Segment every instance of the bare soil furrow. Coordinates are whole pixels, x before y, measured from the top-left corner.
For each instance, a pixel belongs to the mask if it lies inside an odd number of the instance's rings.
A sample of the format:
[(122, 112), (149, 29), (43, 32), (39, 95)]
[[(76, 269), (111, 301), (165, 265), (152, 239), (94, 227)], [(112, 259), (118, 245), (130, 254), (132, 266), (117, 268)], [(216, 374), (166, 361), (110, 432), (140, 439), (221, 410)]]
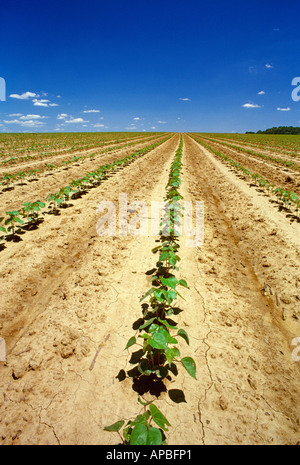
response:
[(146, 272), (150, 268), (151, 248), (155, 242), (155, 237), (99, 237), (96, 231), (97, 218), (96, 207), (99, 201), (108, 200), (117, 203), (120, 193), (128, 193), (128, 204), (134, 200), (162, 200), (170, 163), (178, 142), (178, 135), (161, 146), (137, 160), (131, 165), (107, 180), (58, 217), (54, 217), (49, 226), (43, 225), (21, 244), (17, 243), (2, 252), (1, 278), (6, 292), (1, 295), (1, 335), (7, 342), (7, 363), (1, 366), (1, 398), (0, 409), (6, 421), (1, 424), (1, 440), (3, 444), (101, 444), (114, 443), (115, 438), (103, 431), (103, 427), (117, 416), (131, 417), (139, 406), (129, 378), (120, 383), (116, 377), (129, 361), (125, 345), (132, 333), (132, 325), (141, 313), (139, 299), (148, 284)]
[[(105, 426), (119, 420), (131, 420), (144, 410), (137, 397), (154, 402), (172, 424), (166, 435), (168, 445), (271, 445), (296, 444), (300, 441), (299, 376), (299, 361), (293, 358), (295, 338), (300, 337), (300, 288), (299, 269), (300, 247), (299, 223), (294, 222), (262, 193), (185, 133), (184, 140), (180, 191), (185, 201), (191, 202), (194, 221), (196, 202), (204, 202), (204, 240), (202, 245), (191, 246), (183, 217), (183, 232), (179, 239), (179, 262), (176, 276), (187, 281), (189, 288), (182, 287), (177, 302), (176, 323), (189, 334), (190, 345), (183, 338), (178, 345), (182, 356), (190, 356), (196, 361), (196, 380), (181, 368), (162, 383), (158, 381), (145, 383), (134, 381), (131, 372), (138, 362), (135, 351), (123, 349), (136, 331), (142, 314), (141, 298), (151, 285), (150, 280), (158, 258), (152, 251), (159, 238), (148, 233), (143, 235), (120, 234), (118, 210), (120, 194), (126, 194), (128, 227), (140, 226), (136, 216), (137, 201), (145, 202), (149, 208), (146, 214), (143, 210), (139, 220), (152, 219), (151, 201), (163, 201), (170, 168), (180, 139), (178, 134), (114, 174), (56, 215), (51, 215), (35, 230), (25, 232), (21, 242), (10, 242), (1, 253), (0, 335), (6, 342), (7, 362), (0, 362), (0, 445), (117, 445), (119, 436), (102, 430)], [(110, 236), (99, 236), (96, 226), (101, 215), (97, 208), (100, 201), (112, 202), (116, 207), (117, 230)], [(67, 172), (40, 180), (39, 197), (71, 180)], [(81, 176), (84, 164), (69, 174)], [(113, 218), (114, 208), (108, 218)]]
[[(142, 143), (148, 141), (152, 141), (152, 139), (157, 139), (157, 137), (149, 137), (137, 138), (116, 141), (105, 142), (105, 144), (88, 149), (76, 150), (70, 152), (67, 148), (65, 153), (61, 153), (60, 151), (50, 156), (42, 156), (36, 160), (24, 160), (19, 163), (15, 163), (11, 165), (0, 165), (1, 169), (0, 177), (1, 177), (8, 173), (11, 174), (17, 173), (21, 171), (28, 172), (35, 169), (42, 169), (52, 163), (58, 164), (75, 157), (85, 156), (94, 154), (97, 156), (106, 155), (105, 151), (111, 148), (113, 152), (127, 148), (126, 145), (131, 143), (136, 144)], [(116, 150), (115, 147), (121, 147)]]
[(209, 136), (209, 140), (212, 140), (223, 145), (230, 144), (234, 145), (246, 150), (251, 150), (269, 156), (273, 158), (279, 158), (283, 160), (290, 161), (299, 165), (299, 158), (300, 154), (291, 155), (284, 150), (270, 150), (270, 148), (265, 149), (257, 145), (251, 145), (247, 143), (243, 143), (240, 141), (233, 139), (211, 138)]
[[(296, 444), (299, 439), (299, 418), (300, 412), (297, 399), (300, 387), (299, 380), (299, 368), (292, 358), (292, 340), (299, 331), (299, 306), (296, 299), (298, 278), (299, 248), (289, 241), (281, 229), (274, 235), (274, 223), (262, 215), (259, 196), (237, 178), (235, 183), (232, 182), (232, 173), (210, 154), (185, 135), (184, 199), (204, 200), (205, 206), (205, 238), (203, 246), (197, 249), (196, 254), (183, 255), (182, 262), (188, 264), (189, 270), (197, 265), (198, 275), (194, 273), (195, 281), (187, 276), (188, 283), (196, 286), (199, 292), (198, 319), (192, 325), (194, 332), (201, 326), (204, 334), (200, 347), (203, 363), (198, 372), (199, 379), (203, 376), (202, 386), (193, 389), (195, 398), (198, 388), (199, 412), (198, 420), (203, 429), (202, 442), (208, 444)], [(273, 291), (273, 295), (264, 292), (264, 283), (269, 283)], [(280, 306), (276, 303), (275, 291), (280, 295)], [(288, 316), (284, 321), (281, 314), (284, 307)], [(290, 224), (286, 221), (285, 227), (290, 228)]]
[(299, 172), (286, 167), (278, 166), (272, 162), (266, 160), (262, 160), (248, 154), (243, 154), (224, 146), (221, 144), (209, 141), (209, 145), (217, 150), (220, 150), (221, 152), (229, 157), (254, 173), (259, 173), (267, 179), (277, 187), (283, 188), (295, 192), (299, 197), (300, 193), (300, 174)]
[(39, 200), (44, 201), (48, 195), (57, 192), (61, 188), (69, 185), (72, 180), (77, 179), (107, 163), (112, 163), (117, 160), (121, 159), (138, 150), (154, 143), (161, 139), (156, 138), (150, 141), (139, 143), (131, 147), (113, 151), (109, 153), (100, 155), (92, 159), (88, 158), (72, 164), (65, 168), (62, 167), (52, 172), (45, 173), (35, 177), (33, 181), (21, 181), (8, 190), (0, 192), (1, 203), (0, 216), (5, 216), (5, 212), (19, 209), (23, 203)]

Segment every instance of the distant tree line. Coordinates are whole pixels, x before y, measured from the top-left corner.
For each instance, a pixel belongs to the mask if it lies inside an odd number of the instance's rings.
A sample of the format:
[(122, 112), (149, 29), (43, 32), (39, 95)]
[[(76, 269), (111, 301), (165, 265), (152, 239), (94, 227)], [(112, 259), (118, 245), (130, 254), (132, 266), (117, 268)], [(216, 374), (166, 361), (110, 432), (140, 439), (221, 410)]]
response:
[[(260, 130), (255, 133), (257, 134), (291, 134), (295, 135), (300, 134), (300, 127), (286, 126), (282, 126), (278, 127), (274, 127), (267, 129), (263, 131)], [(247, 130), (246, 134), (254, 134), (254, 132), (248, 131)]]

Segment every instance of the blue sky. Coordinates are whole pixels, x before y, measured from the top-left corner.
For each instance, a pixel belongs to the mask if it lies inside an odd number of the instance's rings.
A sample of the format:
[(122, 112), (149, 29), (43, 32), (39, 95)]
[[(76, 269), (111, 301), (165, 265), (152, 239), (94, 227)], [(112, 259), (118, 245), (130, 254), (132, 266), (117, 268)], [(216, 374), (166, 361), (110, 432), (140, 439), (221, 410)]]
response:
[(6, 81), (6, 101), (0, 101), (0, 132), (138, 131), (235, 132), (255, 131), (281, 125), (300, 126), (300, 102), (292, 99), (292, 79), (300, 75), (300, 39), (299, 26), (300, 0), (245, 1), (159, 0), (146, 1), (61, 0), (42, 1), (38, 0), (10, 0), (1, 2), (1, 20), (0, 39), (1, 49), (0, 76)]

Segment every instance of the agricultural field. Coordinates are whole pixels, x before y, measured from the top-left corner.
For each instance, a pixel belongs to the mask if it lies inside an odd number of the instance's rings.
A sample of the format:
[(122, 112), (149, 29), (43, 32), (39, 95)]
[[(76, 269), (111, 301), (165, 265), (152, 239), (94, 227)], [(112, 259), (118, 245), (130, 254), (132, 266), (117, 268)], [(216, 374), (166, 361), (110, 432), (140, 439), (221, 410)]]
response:
[[(300, 442), (300, 275), (300, 136), (204, 133), (123, 133), (3, 134), (0, 138), (0, 445), (87, 445), (144, 444), (193, 445), (292, 445)], [(159, 227), (152, 231), (153, 206), (157, 201), (169, 208), (159, 210)], [(126, 211), (120, 212), (120, 199), (126, 200)], [(103, 233), (107, 225), (111, 225), (110, 234)], [(190, 218), (193, 228), (186, 227)]]

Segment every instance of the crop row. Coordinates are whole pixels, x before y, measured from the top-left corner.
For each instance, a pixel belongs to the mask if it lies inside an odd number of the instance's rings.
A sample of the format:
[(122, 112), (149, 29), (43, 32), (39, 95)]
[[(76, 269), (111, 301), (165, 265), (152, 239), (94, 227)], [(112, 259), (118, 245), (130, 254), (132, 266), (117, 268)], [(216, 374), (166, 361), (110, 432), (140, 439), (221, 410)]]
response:
[[(100, 149), (104, 146), (109, 145), (116, 143), (120, 144), (121, 143), (129, 140), (132, 141), (124, 145), (124, 147), (129, 146), (136, 144), (136, 141), (131, 138), (122, 138), (124, 139), (119, 138), (118, 140), (111, 140), (105, 141), (99, 144), (92, 144), (84, 146), (81, 146), (76, 149), (72, 147), (70, 148), (61, 150), (57, 152), (57, 151), (46, 152), (41, 154), (41, 153), (34, 155), (29, 154), (25, 156), (17, 157), (12, 157), (6, 160), (1, 161), (1, 165), (5, 166), (8, 165), (10, 166), (15, 164), (19, 164), (23, 162), (28, 162), (38, 160), (43, 162), (46, 159), (51, 157), (56, 156), (67, 154), (76, 151), (81, 151), (95, 149)], [(141, 138), (145, 140), (153, 139), (153, 136), (149, 137), (144, 137)], [(118, 147), (118, 146), (112, 147), (108, 150), (112, 150)], [(105, 153), (105, 149), (103, 152)]]
[(127, 132), (113, 133), (78, 133), (56, 134), (43, 134), (43, 133), (31, 135), (32, 134), (0, 134), (0, 157), (2, 158), (12, 153), (16, 155), (36, 152), (40, 152), (41, 156), (54, 152), (53, 154), (60, 152), (72, 152), (82, 150), (86, 150), (95, 148), (104, 143), (108, 143), (113, 142), (118, 143), (122, 140), (127, 139), (135, 139), (141, 137), (155, 136), (158, 133), (138, 133)]
[(197, 142), (209, 150), (222, 160), (237, 170), (242, 172), (246, 176), (250, 178), (260, 187), (266, 190), (271, 194), (273, 194), (281, 201), (282, 201), (285, 207), (290, 207), (295, 208), (297, 215), (300, 207), (300, 200), (298, 196), (292, 191), (277, 187), (264, 177), (257, 173), (252, 173), (249, 169), (244, 167), (239, 163), (233, 160), (229, 157), (221, 152), (216, 150), (206, 143), (194, 137), (193, 137)]
[[(0, 180), (0, 184), (6, 188), (15, 181), (22, 180), (25, 178), (32, 178), (44, 173), (46, 171), (52, 171), (59, 168), (66, 167), (81, 160), (92, 159), (96, 156), (102, 155), (111, 151), (118, 150), (136, 145), (136, 142), (129, 142), (129, 143), (113, 146), (111, 146), (106, 149), (88, 155), (74, 156), (68, 160), (64, 160), (63, 162), (54, 164), (55, 163), (50, 163), (44, 166), (37, 169), (32, 169), (27, 172), (23, 170), (13, 174), (9, 173), (5, 174)], [(148, 138), (145, 139), (148, 140)]]
[[(287, 167), (296, 170), (300, 171), (300, 165), (291, 161), (280, 159), (282, 158), (276, 157), (276, 158), (266, 154), (260, 153), (250, 149), (235, 145), (222, 141), (218, 140), (218, 144), (219, 143), (224, 146), (228, 147), (236, 151), (254, 156), (255, 157), (270, 161), (276, 164), (279, 164), (285, 167)], [(215, 140), (208, 138), (206, 138), (210, 141), (215, 142)]]
[[(161, 223), (159, 245), (151, 251), (158, 256), (155, 272), (151, 278), (152, 286), (139, 301), (149, 299), (149, 302), (142, 305), (142, 317), (136, 330), (136, 334), (130, 338), (126, 345), (126, 350), (132, 346), (137, 345), (142, 353), (137, 360), (138, 364), (133, 371), (135, 380), (143, 379), (156, 384), (170, 378), (170, 373), (177, 375), (177, 364), (182, 365), (191, 376), (196, 378), (196, 366), (194, 360), (190, 357), (182, 357), (178, 348), (178, 338), (183, 338), (189, 345), (189, 337), (185, 330), (179, 328), (173, 318), (178, 312), (175, 302), (180, 294), (178, 288), (183, 287), (188, 288), (187, 282), (183, 279), (177, 279), (174, 272), (179, 271), (178, 264), (180, 260), (178, 238), (179, 234), (176, 228), (180, 225), (182, 216), (181, 196), (179, 189), (181, 182), (180, 176), (183, 140), (181, 135), (180, 143), (170, 170), (168, 183), (166, 187), (166, 198), (164, 211)], [(157, 445), (166, 444), (165, 433), (171, 425), (164, 415), (153, 402), (143, 402), (139, 396), (138, 400), (144, 407), (144, 412), (131, 421), (126, 422), (122, 420), (104, 428), (104, 430), (118, 433), (124, 445)], [(157, 426), (152, 426), (152, 420)]]
[[(244, 144), (249, 146), (258, 147), (266, 150), (276, 152), (280, 152), (289, 155), (293, 157), (300, 157), (300, 139), (299, 135), (281, 135), (243, 134), (223, 134), (219, 133), (215, 134), (211, 133), (201, 134), (201, 136), (213, 137), (215, 139), (228, 141), (232, 140), (240, 144)], [(195, 133), (196, 136), (200, 134)]]
[(101, 165), (98, 169), (88, 173), (84, 176), (78, 179), (71, 181), (70, 185), (63, 187), (57, 192), (48, 195), (44, 201), (25, 202), (20, 209), (6, 212), (6, 217), (0, 217), (0, 232), (5, 233), (6, 236), (1, 235), (0, 239), (13, 240), (18, 240), (16, 233), (16, 227), (25, 223), (25, 229), (30, 229), (35, 227), (43, 220), (40, 216), (41, 211), (46, 207), (46, 202), (51, 209), (50, 213), (59, 214), (59, 209), (67, 200), (77, 198), (84, 194), (89, 189), (97, 186), (113, 172), (130, 164), (137, 158), (147, 153), (163, 143), (171, 136), (164, 138), (164, 139), (136, 151), (129, 155), (110, 164)]

